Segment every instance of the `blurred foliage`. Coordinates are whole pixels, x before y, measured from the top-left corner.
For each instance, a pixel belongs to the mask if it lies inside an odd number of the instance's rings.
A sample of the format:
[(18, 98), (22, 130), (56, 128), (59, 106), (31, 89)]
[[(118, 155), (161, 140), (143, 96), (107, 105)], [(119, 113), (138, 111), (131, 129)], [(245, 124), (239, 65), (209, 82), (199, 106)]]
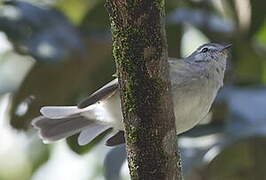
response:
[[(115, 72), (115, 65), (112, 59), (110, 27), (108, 16), (104, 7), (104, 0), (57, 0), (19, 1), (5, 0), (0, 2), (0, 31), (4, 32), (13, 49), (2, 53), (0, 44), (0, 95), (12, 92), (11, 106), (9, 112), (11, 126), (18, 130), (30, 130), (30, 120), (39, 115), (40, 107), (46, 105), (70, 105), (75, 104), (84, 97), (112, 79)], [(204, 39), (214, 42), (233, 44), (231, 61), (229, 63), (225, 85), (239, 87), (241, 92), (241, 88), (262, 86), (266, 84), (266, 13), (262, 7), (266, 7), (266, 1), (244, 0), (167, 0), (166, 6), (166, 25), (169, 57), (179, 57), (205, 41)], [(229, 88), (229, 93), (221, 93), (212, 109), (212, 117), (211, 126), (206, 125), (201, 129), (195, 129), (197, 137), (206, 132), (210, 133), (217, 132), (217, 128), (212, 129), (213, 125), (218, 126), (219, 132), (223, 131), (222, 127), (231, 127), (230, 122), (236, 120), (243, 122), (245, 107), (235, 108), (248, 101), (243, 97), (248, 97), (251, 92), (254, 102), (250, 108), (256, 108), (256, 100), (262, 97), (257, 91), (253, 91), (243, 95), (238, 105), (228, 98), (238, 96)], [(247, 159), (239, 158), (241, 154), (250, 153), (244, 147), (250, 148), (253, 144), (247, 143), (243, 146), (237, 144), (238, 150), (225, 150), (226, 157), (215, 161), (217, 165), (210, 164), (207, 174), (203, 173), (200, 179), (215, 179), (219, 170), (219, 177), (230, 178), (226, 174), (239, 173), (235, 169), (242, 163), (249, 163)], [(49, 146), (39, 146), (33, 143), (31, 146), (30, 159), (32, 175), (50, 158), (50, 151)], [(79, 154), (84, 154), (92, 149), (107, 134), (103, 135), (88, 145), (81, 147), (77, 145), (76, 136), (68, 138), (67, 143), (71, 150)], [(110, 156), (106, 157), (107, 173), (114, 171), (110, 164), (116, 163), (117, 171), (113, 177), (117, 178), (119, 170), (124, 162), (121, 158), (115, 162), (109, 163)], [(243, 149), (235, 160), (235, 164), (225, 167), (224, 173), (219, 169), (228, 163)], [(109, 152), (115, 157), (119, 157), (119, 153)], [(262, 171), (258, 171), (258, 177), (264, 177), (263, 173), (259, 176)], [(253, 167), (247, 166), (248, 170), (255, 171)], [(234, 132), (240, 131), (233, 128)]]
[[(4, 6), (0, 7), (0, 29), (5, 32), (9, 39), (13, 44), (15, 50), (22, 54), (29, 54), (34, 57), (38, 61), (49, 63), (55, 63), (59, 61), (63, 61), (68, 58), (77, 54), (82, 57), (86, 55), (86, 51), (78, 31), (69, 21), (62, 13), (54, 9), (48, 9), (42, 8), (28, 3), (17, 1), (19, 2), (8, 1)], [(21, 28), (16, 28), (19, 26)]]
[[(50, 151), (49, 146), (44, 146), (46, 145), (41, 144), (38, 142), (32, 142), (29, 147), (31, 149), (32, 149), (29, 154), (29, 160), (30, 160), (32, 165), (31, 174), (32, 175), (34, 174), (36, 170), (42, 166), (40, 165), (42, 165), (48, 161), (50, 156)], [(33, 150), (35, 151), (32, 151)]]
[[(225, 180), (223, 179), (232, 180), (250, 180), (252, 179), (257, 180), (262, 179), (266, 179), (266, 172), (265, 170), (266, 166), (265, 162), (266, 160), (264, 155), (266, 144), (266, 138), (252, 138), (254, 139), (249, 139), (245, 141), (241, 141), (225, 149), (223, 149), (221, 153), (210, 163), (206, 169), (203, 169), (203, 179), (208, 180)], [(232, 157), (235, 159), (232, 161)], [(219, 169), (219, 171), (216, 170)]]
[(88, 1), (80, 0), (68, 0), (67, 2), (63, 0), (58, 0), (56, 6), (60, 10), (64, 12), (75, 24), (80, 24), (87, 12), (96, 7), (93, 7), (104, 0), (92, 0)]

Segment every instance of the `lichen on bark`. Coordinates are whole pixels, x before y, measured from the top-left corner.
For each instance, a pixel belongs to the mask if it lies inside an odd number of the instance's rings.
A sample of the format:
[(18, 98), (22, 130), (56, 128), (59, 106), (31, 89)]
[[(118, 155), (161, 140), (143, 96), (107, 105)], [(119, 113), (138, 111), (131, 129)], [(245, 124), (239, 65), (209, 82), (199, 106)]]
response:
[(168, 77), (167, 48), (164, 23), (164, 8), (165, 0), (106, 0), (106, 7), (110, 16), (111, 26), (111, 30), (113, 38), (113, 55), (116, 62), (117, 69), (120, 88), (121, 102), (125, 128), (125, 133), (130, 173), (132, 180), (149, 179), (156, 180), (181, 179), (181, 172), (179, 172), (176, 133), (170, 82)]

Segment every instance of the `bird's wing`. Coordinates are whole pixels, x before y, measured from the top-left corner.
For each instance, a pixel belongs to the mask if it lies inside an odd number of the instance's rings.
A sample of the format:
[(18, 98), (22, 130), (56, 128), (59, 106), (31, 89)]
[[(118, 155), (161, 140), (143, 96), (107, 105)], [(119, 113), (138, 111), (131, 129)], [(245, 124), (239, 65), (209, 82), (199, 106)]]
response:
[(108, 83), (104, 86), (91, 95), (80, 102), (77, 106), (79, 108), (84, 108), (93, 104), (99, 101), (101, 101), (115, 94), (118, 90), (118, 80), (117, 78)]
[(197, 81), (204, 75), (201, 67), (197, 65), (181, 59), (179, 60), (175, 60), (171, 59), (167, 62), (169, 62), (169, 68), (171, 80), (172, 88), (173, 89), (180, 87), (183, 87), (187, 85), (189, 86), (194, 80), (195, 82)]
[[(168, 62), (169, 62), (170, 69), (170, 73), (172, 84), (179, 86), (182, 84), (186, 84), (187, 82), (186, 81), (194, 78), (193, 76), (197, 74), (194, 71), (193, 67), (189, 66), (189, 63), (188, 63), (183, 60), (174, 60), (173, 58), (169, 58)], [(80, 102), (77, 106), (79, 108), (84, 108), (93, 104), (99, 101), (101, 101), (112, 96), (113, 95), (118, 91), (118, 80), (117, 78), (115, 79), (104, 86), (91, 95)], [(185, 77), (185, 76), (189, 76), (190, 77)]]

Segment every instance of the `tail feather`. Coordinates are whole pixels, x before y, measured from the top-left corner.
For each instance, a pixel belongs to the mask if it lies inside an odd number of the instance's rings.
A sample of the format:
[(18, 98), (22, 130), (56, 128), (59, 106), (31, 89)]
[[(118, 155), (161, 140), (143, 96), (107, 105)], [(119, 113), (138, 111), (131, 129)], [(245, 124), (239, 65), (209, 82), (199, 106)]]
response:
[(77, 114), (85, 110), (78, 109), (76, 106), (44, 106), (46, 107), (42, 107), (40, 111), (42, 115), (48, 118), (53, 119), (58, 119), (73, 115), (73, 114)]
[(81, 132), (78, 138), (78, 144), (81, 145), (85, 145), (92, 141), (95, 138), (102, 133), (108, 129), (110, 128), (107, 126), (102, 125), (98, 124), (93, 124), (95, 125), (90, 126), (90, 128), (85, 129), (82, 131)]
[(87, 128), (91, 128), (89, 127), (94, 124), (94, 122), (89, 120), (82, 117), (71, 117), (59, 119), (50, 119), (41, 115), (33, 120), (32, 125), (39, 130), (40, 135), (42, 139), (46, 142), (51, 142), (68, 137), (77, 133)]
[(32, 121), (32, 125), (39, 131), (40, 136), (43, 141), (47, 143), (52, 142), (71, 136), (75, 134), (80, 133), (78, 140), (79, 145), (83, 145), (87, 144), (91, 141), (96, 137), (111, 127), (107, 126), (109, 125), (104, 125), (98, 117), (96, 112), (97, 106), (92, 105), (87, 108), (80, 109), (75, 106), (48, 106), (41, 108), (41, 112), (42, 116), (37, 117)]

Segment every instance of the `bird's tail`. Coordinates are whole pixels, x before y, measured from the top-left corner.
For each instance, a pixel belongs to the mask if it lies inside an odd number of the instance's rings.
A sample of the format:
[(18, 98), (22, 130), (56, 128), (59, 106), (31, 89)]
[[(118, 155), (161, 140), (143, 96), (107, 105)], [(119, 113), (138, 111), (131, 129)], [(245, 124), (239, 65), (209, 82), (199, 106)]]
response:
[[(59, 140), (70, 136), (76, 134), (80, 132), (78, 139), (78, 143), (81, 145), (85, 145), (91, 141), (100, 134), (109, 129), (109, 126), (105, 125), (99, 121), (98, 121), (96, 116), (94, 112), (94, 107), (93, 106), (89, 108), (80, 109), (75, 106), (49, 106), (41, 108), (41, 112), (42, 116), (37, 117), (32, 121), (32, 125), (39, 130), (40, 137), (47, 143)], [(85, 111), (89, 113), (85, 113), (90, 115), (92, 117), (85, 117), (80, 114)]]

